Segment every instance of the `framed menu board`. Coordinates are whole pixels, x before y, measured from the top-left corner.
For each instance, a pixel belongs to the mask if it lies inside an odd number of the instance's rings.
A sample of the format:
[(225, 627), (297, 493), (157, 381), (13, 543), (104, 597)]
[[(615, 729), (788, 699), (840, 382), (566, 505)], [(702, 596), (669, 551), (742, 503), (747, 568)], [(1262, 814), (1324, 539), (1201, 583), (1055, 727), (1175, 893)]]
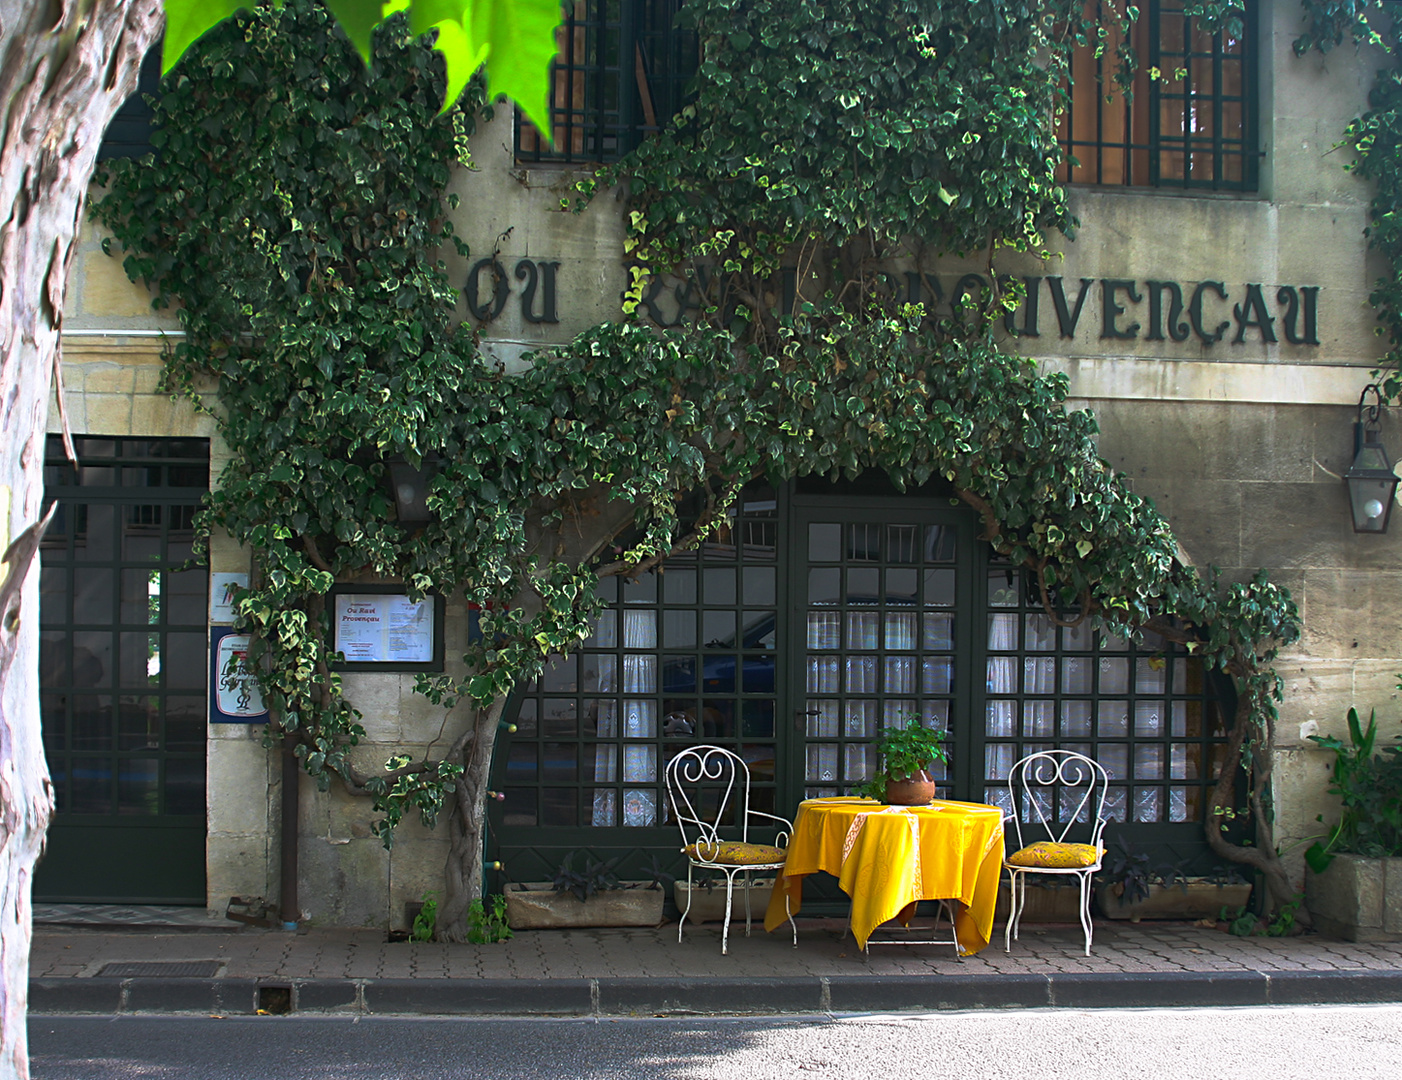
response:
[(332, 621), (333, 648), (345, 658), (335, 667), (344, 671), (442, 671), (444, 656), (443, 627), (443, 597), (431, 593), (417, 600), (409, 599), (403, 586), (346, 584), (334, 586), (327, 598)]

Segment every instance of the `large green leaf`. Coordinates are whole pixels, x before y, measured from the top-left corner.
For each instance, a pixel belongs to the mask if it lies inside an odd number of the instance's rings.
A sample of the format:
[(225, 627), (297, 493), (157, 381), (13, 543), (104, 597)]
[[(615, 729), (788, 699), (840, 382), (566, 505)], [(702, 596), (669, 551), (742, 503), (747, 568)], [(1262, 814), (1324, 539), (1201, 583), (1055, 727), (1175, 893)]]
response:
[[(514, 100), (539, 131), (549, 137), (549, 68), (556, 51), (555, 29), (561, 20), (561, 7), (558, 0), (473, 0), (467, 5), (472, 8), (470, 37), (487, 45), (489, 86), (493, 94), (503, 94)], [(445, 52), (449, 62), (451, 84), (453, 58)]]
[(163, 45), (162, 74), (167, 73), (191, 45), (209, 29), (237, 11), (251, 6), (246, 0), (165, 0), (166, 26)]
[(399, 8), (403, 5), (385, 5), (379, 0), (322, 0), (366, 63), (370, 63), (371, 41), (374, 28), (394, 11), (386, 11), (386, 7)]
[[(408, 9), (411, 28), (416, 35), (438, 29), (435, 47), (446, 59), (448, 84), (444, 108), (452, 106), (473, 74), (486, 63), (493, 92), (515, 99), (531, 122), (549, 138), (549, 67), (556, 50), (555, 31), (562, 14), (557, 0), (377, 0), (323, 0), (367, 64), (374, 28), (389, 15)], [(161, 71), (168, 72), (192, 44), (210, 28), (249, 3), (242, 0), (165, 0), (167, 24)]]

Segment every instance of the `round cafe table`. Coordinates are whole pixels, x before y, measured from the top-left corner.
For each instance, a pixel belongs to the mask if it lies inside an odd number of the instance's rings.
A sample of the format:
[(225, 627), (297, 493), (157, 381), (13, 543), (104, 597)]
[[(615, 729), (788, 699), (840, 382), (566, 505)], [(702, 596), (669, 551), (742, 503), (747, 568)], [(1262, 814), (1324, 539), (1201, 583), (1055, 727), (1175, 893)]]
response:
[(997, 806), (942, 800), (918, 807), (890, 806), (857, 796), (803, 800), (798, 809), (785, 863), (773, 889), (765, 916), (765, 930), (772, 931), (800, 908), (803, 876), (821, 870), (833, 874), (851, 901), (850, 925), (859, 946), (864, 948), (874, 928), (894, 918), (908, 923), (918, 900), (953, 900), (955, 933), (964, 956), (982, 950), (990, 941), (1003, 855), (1003, 812)]

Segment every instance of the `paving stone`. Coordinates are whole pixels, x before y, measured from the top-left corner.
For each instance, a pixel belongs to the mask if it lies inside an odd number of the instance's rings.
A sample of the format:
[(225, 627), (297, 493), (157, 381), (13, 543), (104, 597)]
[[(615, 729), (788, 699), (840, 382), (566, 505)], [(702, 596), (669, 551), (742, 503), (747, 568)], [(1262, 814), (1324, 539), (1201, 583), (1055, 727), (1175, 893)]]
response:
[[(1333, 985), (1326, 979), (1307, 980), (1278, 992), (1300, 996), (1346, 993), (1374, 1001), (1402, 976), (1402, 946), (1332, 941), (1319, 936), (1279, 939), (1240, 939), (1182, 924), (1097, 925), (1092, 957), (1084, 956), (1079, 926), (1051, 927), (1024, 934), (1011, 953), (1003, 952), (1001, 937), (985, 951), (960, 963), (944, 951), (923, 947), (860, 952), (834, 919), (802, 921), (797, 950), (785, 934), (732, 937), (730, 955), (721, 956), (716, 931), (690, 931), (679, 945), (672, 925), (658, 929), (523, 933), (508, 942), (490, 945), (388, 945), (379, 932), (330, 930), (139, 933), (36, 928), (31, 967), (37, 1007), (49, 1008), (70, 985), (75, 1010), (115, 1012), (117, 989), (105, 988), (90, 976), (110, 961), (220, 959), (224, 965), (223, 991), (235, 992), (234, 980), (251, 980), (234, 995), (252, 1001), (257, 981), (276, 977), (308, 987), (309, 1001), (324, 995), (330, 1009), (354, 1008), (356, 980), (388, 985), (422, 983), (492, 986), (604, 982), (625, 986), (639, 971), (703, 997), (716, 985), (748, 982), (806, 989), (826, 979), (845, 994), (875, 1000), (880, 984), (891, 982), (893, 1002), (910, 999), (904, 984), (943, 984), (951, 1001), (957, 987), (976, 979), (1012, 994), (1017, 980), (1061, 981), (1067, 993), (1092, 996), (1085, 985), (1156, 979), (1167, 987), (1188, 976), (1211, 981), (1234, 975), (1260, 980), (1328, 975), (1366, 981)], [(176, 991), (132, 982), (137, 991), (132, 1008), (151, 1010), (199, 1007)], [(215, 1008), (222, 999), (210, 985), (199, 992)]]

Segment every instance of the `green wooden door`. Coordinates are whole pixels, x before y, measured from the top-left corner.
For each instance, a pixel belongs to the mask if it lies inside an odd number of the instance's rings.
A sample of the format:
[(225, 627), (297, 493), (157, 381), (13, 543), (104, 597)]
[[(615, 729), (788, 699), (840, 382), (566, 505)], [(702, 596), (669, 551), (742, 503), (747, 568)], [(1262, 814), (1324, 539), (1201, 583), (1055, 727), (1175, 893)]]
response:
[(63, 461), (61, 447), (51, 441), (45, 486), (60, 507), (41, 551), (41, 698), (44, 745), (56, 797), (56, 812), (33, 885), (36, 901), (205, 903), (207, 570), (192, 563), (194, 516), (208, 484), (208, 440), (142, 440), (81, 437), (76, 440), (80, 461), (76, 470)]

